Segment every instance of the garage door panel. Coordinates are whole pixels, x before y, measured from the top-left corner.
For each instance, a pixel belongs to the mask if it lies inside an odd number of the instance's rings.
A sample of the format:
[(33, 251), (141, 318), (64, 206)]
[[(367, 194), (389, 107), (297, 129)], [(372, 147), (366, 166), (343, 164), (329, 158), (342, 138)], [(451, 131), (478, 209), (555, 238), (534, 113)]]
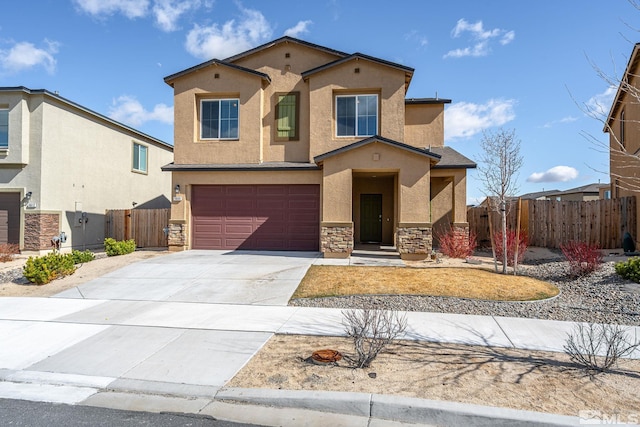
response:
[[(192, 248), (197, 249), (252, 249), (275, 250), (318, 250), (319, 230), (319, 185), (219, 185), (194, 186), (192, 202)], [(220, 228), (214, 229), (213, 224), (221, 224)]]

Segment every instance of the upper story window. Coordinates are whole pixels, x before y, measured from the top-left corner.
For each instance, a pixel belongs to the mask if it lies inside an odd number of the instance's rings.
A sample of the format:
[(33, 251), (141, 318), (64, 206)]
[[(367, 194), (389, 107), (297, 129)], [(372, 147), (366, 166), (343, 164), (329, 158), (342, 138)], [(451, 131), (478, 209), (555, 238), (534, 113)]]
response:
[(239, 99), (222, 99), (208, 100), (201, 100), (200, 113), (201, 114), (200, 121), (201, 126), (200, 135), (201, 139), (238, 139), (239, 109)]
[(620, 123), (619, 142), (622, 147), (625, 147), (625, 112), (623, 109), (620, 114)]
[(378, 133), (378, 95), (345, 95), (336, 97), (336, 108), (337, 136), (372, 136)]
[(291, 92), (293, 93), (277, 94), (276, 115), (276, 140), (282, 141), (299, 140), (299, 92)]
[(148, 149), (146, 146), (133, 142), (133, 161), (132, 170), (139, 172), (147, 173), (147, 163), (148, 157), (147, 153)]
[(0, 108), (0, 148), (8, 148), (8, 116), (9, 110), (5, 108)]

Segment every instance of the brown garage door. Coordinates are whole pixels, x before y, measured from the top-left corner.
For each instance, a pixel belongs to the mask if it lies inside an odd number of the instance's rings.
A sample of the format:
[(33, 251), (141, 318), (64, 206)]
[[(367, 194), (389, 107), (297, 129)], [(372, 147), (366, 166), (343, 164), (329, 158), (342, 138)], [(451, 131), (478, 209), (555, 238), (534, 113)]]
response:
[(319, 244), (319, 185), (205, 185), (192, 187), (192, 248), (197, 249), (242, 249), (265, 250), (300, 250), (317, 251)]

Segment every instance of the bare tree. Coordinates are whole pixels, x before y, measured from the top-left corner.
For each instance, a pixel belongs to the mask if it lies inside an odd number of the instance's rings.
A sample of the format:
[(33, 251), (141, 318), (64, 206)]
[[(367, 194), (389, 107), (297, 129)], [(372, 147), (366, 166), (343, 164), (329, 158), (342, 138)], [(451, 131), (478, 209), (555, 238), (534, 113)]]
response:
[(520, 153), (520, 140), (516, 138), (515, 130), (500, 129), (492, 132), (485, 130), (481, 142), (482, 152), (479, 163), (478, 172), (489, 200), (494, 200), (498, 203), (490, 203), (490, 207), (500, 212), (501, 220), (503, 256), (502, 263), (502, 273), (507, 274), (507, 197), (515, 194), (518, 188), (517, 184), (518, 174), (523, 162), (523, 158)]

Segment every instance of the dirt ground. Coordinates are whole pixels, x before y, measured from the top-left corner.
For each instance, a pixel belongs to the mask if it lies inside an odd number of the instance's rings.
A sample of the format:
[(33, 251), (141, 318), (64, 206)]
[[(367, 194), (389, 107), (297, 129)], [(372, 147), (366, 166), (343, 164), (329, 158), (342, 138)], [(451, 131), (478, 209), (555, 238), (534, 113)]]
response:
[[(333, 337), (284, 336), (279, 335), (273, 337), (263, 348), (227, 385), (233, 387), (346, 391), (391, 394), (431, 399), (464, 402), (577, 416), (580, 410), (598, 410), (604, 413), (636, 414), (640, 405), (640, 395), (637, 391), (640, 378), (640, 360), (622, 360), (614, 373), (601, 374), (592, 379), (576, 368), (564, 354), (558, 353), (405, 341), (392, 345), (374, 361), (371, 367), (366, 369), (352, 369), (346, 358), (334, 366), (317, 366), (304, 361), (316, 350), (328, 348), (337, 350), (348, 357), (353, 347), (348, 339)], [(7, 283), (0, 284), (0, 296), (46, 297), (79, 285), (131, 263), (163, 255), (169, 252), (140, 250), (127, 255), (98, 259), (80, 266), (75, 274), (42, 286)], [(479, 267), (461, 260), (443, 259), (441, 263), (429, 262), (414, 263), (413, 267)], [(20, 267), (26, 261), (24, 256), (10, 263), (0, 264), (0, 271)], [(555, 254), (534, 248), (526, 254), (531, 257), (548, 258)], [(493, 268), (492, 261), (480, 257), (480, 268)]]

